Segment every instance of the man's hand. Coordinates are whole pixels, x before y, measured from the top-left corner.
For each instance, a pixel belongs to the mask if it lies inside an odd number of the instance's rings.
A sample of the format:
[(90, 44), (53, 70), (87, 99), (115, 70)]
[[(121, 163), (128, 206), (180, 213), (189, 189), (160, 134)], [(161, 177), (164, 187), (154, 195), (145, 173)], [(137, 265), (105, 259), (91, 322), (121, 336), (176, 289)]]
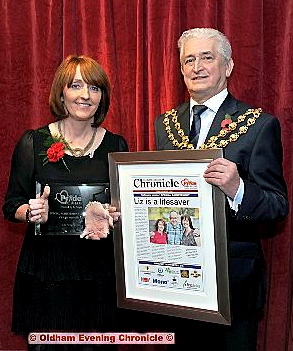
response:
[(111, 228), (113, 228), (113, 226), (114, 222), (118, 221), (120, 217), (121, 213), (116, 210), (116, 207), (109, 205), (108, 209), (109, 213), (109, 215), (112, 217), (108, 220), (110, 221), (109, 223)]
[(217, 158), (210, 163), (207, 168), (203, 175), (207, 183), (214, 185), (220, 188), (229, 198), (234, 199), (240, 184), (240, 179), (236, 164), (226, 159), (222, 158)]

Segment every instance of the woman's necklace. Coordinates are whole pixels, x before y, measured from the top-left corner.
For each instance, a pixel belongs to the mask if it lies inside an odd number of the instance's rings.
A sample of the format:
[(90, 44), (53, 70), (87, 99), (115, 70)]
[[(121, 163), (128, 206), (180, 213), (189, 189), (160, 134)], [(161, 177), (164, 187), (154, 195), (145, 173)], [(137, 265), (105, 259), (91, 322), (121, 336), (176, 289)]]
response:
[(96, 129), (95, 127), (91, 138), (87, 145), (83, 148), (72, 148), (66, 140), (61, 130), (61, 121), (62, 120), (58, 121), (58, 131), (62, 140), (62, 142), (66, 145), (66, 149), (70, 151), (73, 156), (78, 157), (84, 156), (84, 155), (92, 146), (95, 140), (96, 135), (97, 131), (97, 127)]

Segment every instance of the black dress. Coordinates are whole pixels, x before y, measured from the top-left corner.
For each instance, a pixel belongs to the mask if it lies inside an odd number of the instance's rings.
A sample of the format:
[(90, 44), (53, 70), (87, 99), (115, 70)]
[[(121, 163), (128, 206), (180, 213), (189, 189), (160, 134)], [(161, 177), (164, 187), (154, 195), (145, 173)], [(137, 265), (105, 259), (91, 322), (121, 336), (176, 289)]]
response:
[[(34, 234), (34, 225), (29, 224), (24, 238), (18, 264), (14, 289), (12, 330), (17, 334), (25, 335), (34, 331), (94, 331), (103, 332), (115, 331), (118, 327), (115, 323), (117, 317), (114, 261), (113, 250), (113, 235), (98, 241), (82, 239), (77, 235), (49, 236)], [(35, 180), (66, 182), (70, 181), (80, 183), (109, 183), (108, 158), (108, 152), (128, 151), (127, 143), (123, 137), (106, 131), (102, 142), (92, 156), (76, 157), (65, 155), (64, 160), (70, 172), (66, 168), (61, 160), (43, 165), (44, 156), (39, 155), (47, 149), (44, 145), (45, 135), (39, 132), (40, 129), (26, 131), (20, 139), (14, 150), (8, 189), (3, 207), (4, 217), (14, 221), (15, 210), (21, 205), (28, 203), (30, 198), (35, 198)], [(43, 127), (47, 132), (49, 127)]]

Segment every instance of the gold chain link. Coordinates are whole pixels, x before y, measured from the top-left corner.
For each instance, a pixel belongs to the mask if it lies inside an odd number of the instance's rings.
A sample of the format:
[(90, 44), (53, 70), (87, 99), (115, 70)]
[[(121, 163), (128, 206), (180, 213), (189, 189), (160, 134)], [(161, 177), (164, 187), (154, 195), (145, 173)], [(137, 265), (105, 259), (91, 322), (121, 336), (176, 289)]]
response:
[[(249, 127), (253, 125), (262, 112), (261, 107), (256, 109), (249, 109), (243, 114), (237, 117), (237, 121), (229, 124), (226, 129), (221, 129), (217, 136), (210, 137), (207, 143), (200, 145), (198, 149), (206, 149), (223, 148), (227, 146), (230, 142), (235, 142), (239, 137), (247, 132)], [(163, 121), (168, 137), (174, 146), (180, 149), (194, 149), (194, 145), (189, 142), (189, 137), (185, 135), (183, 130), (178, 120), (177, 110), (173, 109), (165, 112), (165, 117)], [(177, 132), (179, 137), (181, 138), (181, 142), (176, 139), (174, 135), (171, 131), (170, 120), (172, 121)], [(246, 119), (246, 125), (239, 126), (238, 124), (245, 122)], [(234, 131), (236, 131), (229, 136), (225, 139), (224, 139), (227, 135)], [(215, 143), (220, 137), (222, 139)], [(239, 131), (236, 132), (237, 126)], [(253, 115), (250, 118), (249, 115)]]

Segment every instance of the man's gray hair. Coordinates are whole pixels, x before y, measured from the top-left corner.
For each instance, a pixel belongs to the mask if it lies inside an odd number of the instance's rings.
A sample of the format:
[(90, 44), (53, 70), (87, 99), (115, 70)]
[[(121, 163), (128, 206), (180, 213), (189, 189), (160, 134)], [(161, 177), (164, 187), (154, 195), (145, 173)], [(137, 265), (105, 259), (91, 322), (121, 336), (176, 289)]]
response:
[(180, 53), (180, 59), (181, 59), (185, 42), (189, 39), (192, 38), (208, 38), (206, 39), (212, 38), (216, 39), (216, 40), (218, 44), (218, 51), (222, 56), (224, 59), (225, 63), (228, 63), (231, 58), (232, 54), (232, 50), (230, 42), (226, 36), (224, 34), (217, 30), (213, 28), (195, 28), (184, 31), (178, 41), (178, 46)]

